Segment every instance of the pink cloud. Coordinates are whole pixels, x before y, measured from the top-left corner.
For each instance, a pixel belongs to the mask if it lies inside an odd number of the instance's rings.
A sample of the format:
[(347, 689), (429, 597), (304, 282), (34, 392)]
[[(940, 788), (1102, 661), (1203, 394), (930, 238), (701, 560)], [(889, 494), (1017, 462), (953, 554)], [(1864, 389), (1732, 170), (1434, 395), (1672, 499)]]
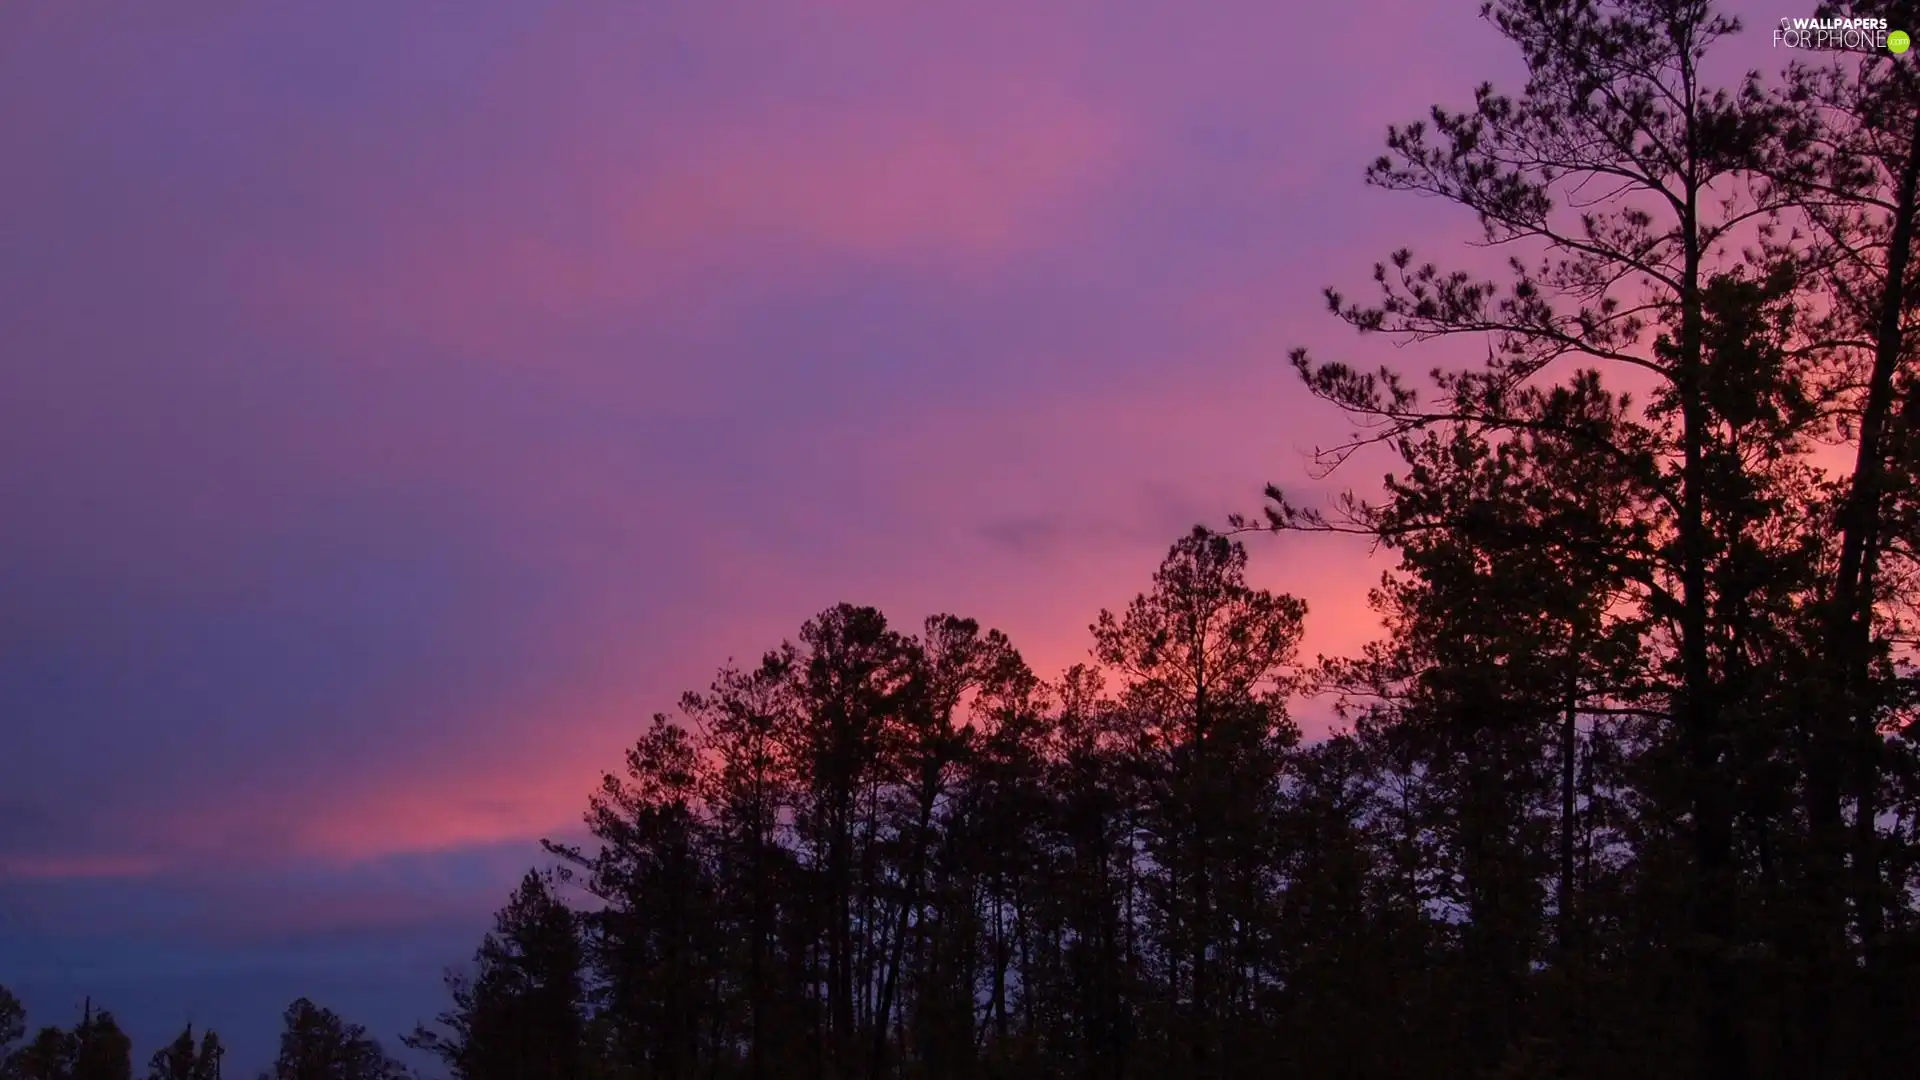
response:
[[(967, 99), (964, 107), (910, 102), (839, 113), (776, 105), (716, 116), (700, 128), (678, 129), (667, 144), (639, 157), (589, 129), (550, 161), (517, 161), (444, 195), (421, 214), (361, 226), (379, 229), (379, 250), (327, 262), (241, 247), (228, 255), (234, 281), (253, 306), (305, 318), (365, 345), (400, 337), (456, 347), (463, 362), (481, 356), (549, 371), (568, 354), (553, 331), (594, 319), (671, 322), (698, 331), (702, 319), (726, 318), (699, 299), (747, 278), (784, 284), (819, 273), (813, 260), (824, 255), (959, 271), (990, 265), (1070, 236), (1083, 200), (1119, 171), (1127, 156), (1128, 129), (1119, 117), (1047, 84), (1018, 83)], [(545, 228), (522, 217), (527, 201), (566, 207), (581, 223), (573, 229)], [(378, 200), (358, 212), (387, 217)], [(360, 362), (381, 363), (377, 345)]]
[(519, 842), (528, 863), (539, 857), (538, 839), (573, 831), (602, 770), (617, 769), (626, 743), (648, 713), (672, 702), (638, 702), (629, 694), (614, 701), (570, 693), (507, 718), (516, 728), (436, 747), (400, 744), (355, 777), (282, 774), (246, 778), (175, 813), (153, 817), (139, 832), (151, 846), (168, 852), (167, 864), (231, 861), (259, 867), (311, 864), (350, 865), (390, 857), (454, 851)]
[(821, 249), (884, 258), (924, 255), (964, 259), (1003, 256), (1058, 238), (1059, 227), (1072, 219), (1076, 200), (1112, 172), (1123, 158), (1124, 134), (1116, 119), (1062, 94), (1018, 89), (969, 102), (967, 110), (934, 113), (905, 109), (866, 112), (823, 126), (797, 112), (765, 114), (719, 132), (642, 184), (621, 224), (624, 237), (641, 246), (694, 254), (708, 245), (726, 248), (787, 234)]
[[(715, 391), (696, 364), (573, 344), (582, 329), (667, 324), (695, 336), (764, 298), (849, 263), (984, 278), (1032, 253), (1085, 238), (1088, 211), (1118, 178), (1155, 183), (1177, 168), (1180, 127), (1215, 103), (1297, 91), (1276, 77), (1296, 62), (1334, 60), (1275, 51), (1287, 18), (1216, 19), (1203, 48), (1168, 47), (1193, 20), (1183, 8), (1149, 15), (1103, 76), (1083, 69), (1106, 9), (1092, 4), (1036, 20), (1024, 5), (957, 6), (936, 15), (862, 1), (832, 7), (740, 8), (700, 46), (794, 65), (829, 83), (843, 59), (873, 85), (791, 94), (792, 70), (736, 97), (726, 88), (639, 116), (633, 48), (674, 29), (560, 14), (458, 111), (433, 88), (381, 103), (404, 116), (328, 116), (263, 168), (293, 186), (292, 206), (272, 220), (325, 222), (325, 235), (262, 239), (238, 230), (221, 242), (237, 308), (323, 338), (328, 364), (365, 377), (366, 399), (347, 415), (295, 415), (266, 435), (322, 480), (363, 477), (384, 494), (454, 503), (555, 575), (607, 582), (606, 552), (693, 502), (596, 463), (609, 459), (564, 435), (514, 439), (485, 403), (441, 399), (442, 385), (406, 382), (409, 369), (438, 365), (461, 381), (511, 371), (529, 401), (608, 409), (633, 423)], [(780, 449), (785, 458), (821, 457), (815, 474), (873, 494), (856, 536), (831, 536), (844, 522), (801, 523), (837, 553), (830, 563), (755, 536), (713, 534), (675, 576), (713, 577), (712, 601), (682, 665), (590, 676), (544, 700), (502, 703), (477, 734), (447, 717), (396, 719), (395, 749), (354, 777), (265, 777), (218, 796), (215, 810), (167, 823), (172, 836), (216, 835), (250, 821), (271, 837), (259, 853), (347, 860), (524, 838), (575, 821), (598, 770), (616, 766), (625, 737), (728, 654), (751, 656), (836, 599), (878, 603), (908, 625), (928, 611), (956, 610), (1005, 627), (1044, 673), (1085, 657), (1085, 622), (1138, 590), (1185, 521), (1256, 507), (1261, 483), (1291, 478), (1320, 421), (1303, 418), (1279, 337), (1258, 321), (1256, 298), (1229, 313), (1192, 311), (1205, 377), (1129, 383), (1117, 378), (1059, 395), (1015, 393), (989, 408), (916, 408)], [(1347, 551), (1287, 544), (1258, 556), (1261, 581), (1311, 601), (1309, 648), (1337, 651), (1369, 631), (1359, 597), (1378, 571)], [(1055, 520), (1065, 543), (1052, 554), (983, 550), (982, 529), (1003, 518)], [(580, 614), (582, 650), (632, 655), (631, 628), (597, 611)], [(1215, 271), (1308, 301), (1318, 281), (1271, 280), (1236, 264)], [(272, 540), (283, 526), (259, 505), (242, 520), (199, 522)], [(1172, 88), (1211, 87), (1181, 114)], [(1364, 281), (1360, 260), (1331, 276)], [(1263, 165), (1247, 184), (1279, 183)]]

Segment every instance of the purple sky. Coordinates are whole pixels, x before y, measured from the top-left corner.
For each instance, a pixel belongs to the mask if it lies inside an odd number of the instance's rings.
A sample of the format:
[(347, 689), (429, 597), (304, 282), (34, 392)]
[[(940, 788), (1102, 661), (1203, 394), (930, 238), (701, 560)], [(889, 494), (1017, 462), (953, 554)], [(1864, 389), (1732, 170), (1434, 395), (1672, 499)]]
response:
[[(1386, 127), (1516, 69), (1473, 1), (1439, 4), (972, 0), (938, 7), (887, 0), (401, 4), (375, 1), (316, 5), (21, 2), (0, 9), (0, 691), (0, 975), (49, 1023), (91, 993), (130, 1022), (142, 1056), (187, 1018), (222, 1029), (244, 1070), (265, 1062), (284, 1003), (306, 993), (387, 1037), (440, 1008), (438, 970), (463, 959), (543, 836), (567, 830), (641, 721), (734, 656), (755, 657), (833, 601), (874, 603), (905, 624), (948, 609), (1005, 629), (1044, 673), (1083, 657), (1097, 609), (1124, 604), (1184, 529), (1257, 507), (1264, 482), (1311, 488), (1304, 453), (1345, 425), (1299, 392), (1283, 357), (1297, 343), (1372, 362), (1388, 354), (1324, 315), (1322, 285), (1363, 286), (1373, 261), (1400, 244), (1447, 255), (1473, 226), (1430, 203), (1361, 186)], [(1383, 566), (1345, 543), (1256, 542), (1259, 578), (1309, 600), (1309, 651), (1348, 649), (1370, 631), (1361, 597)], [(1770, 65), (1764, 28), (1734, 48)]]

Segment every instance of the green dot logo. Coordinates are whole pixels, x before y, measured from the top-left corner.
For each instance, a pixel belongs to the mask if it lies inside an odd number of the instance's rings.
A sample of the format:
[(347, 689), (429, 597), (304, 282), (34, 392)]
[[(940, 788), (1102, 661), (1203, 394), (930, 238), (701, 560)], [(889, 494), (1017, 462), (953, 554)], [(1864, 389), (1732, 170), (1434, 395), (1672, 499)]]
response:
[(1902, 54), (1909, 50), (1911, 42), (1908, 34), (1904, 31), (1895, 30), (1888, 35), (1887, 44), (1890, 51), (1895, 54)]

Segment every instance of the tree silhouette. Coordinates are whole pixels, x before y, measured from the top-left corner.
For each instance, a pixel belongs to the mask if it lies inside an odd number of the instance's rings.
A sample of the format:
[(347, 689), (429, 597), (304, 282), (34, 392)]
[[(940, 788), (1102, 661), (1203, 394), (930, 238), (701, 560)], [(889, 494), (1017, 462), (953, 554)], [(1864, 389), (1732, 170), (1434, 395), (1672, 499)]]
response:
[(1223, 1037), (1247, 1019), (1240, 1014), (1265, 978), (1256, 943), (1246, 932), (1263, 921), (1270, 892), (1266, 845), (1284, 755), (1298, 737), (1284, 710), (1283, 679), (1300, 634), (1304, 603), (1248, 587), (1244, 577), (1246, 552), (1226, 538), (1198, 530), (1175, 546), (1154, 577), (1154, 590), (1139, 597), (1119, 616), (1104, 611), (1093, 628), (1096, 657), (1121, 677), (1120, 706), (1140, 718), (1132, 766), (1140, 771), (1146, 790), (1145, 849), (1155, 868), (1148, 885), (1166, 984), (1168, 1020), (1179, 1028), (1194, 1076), (1215, 1076)]
[(0, 985), (0, 1063), (4, 1063), (10, 1057), (14, 1045), (26, 1033), (26, 1016), (24, 1008), (18, 999), (7, 987)]
[(361, 1025), (347, 1023), (329, 1009), (322, 1008), (303, 997), (292, 1002), (285, 1012), (277, 1057), (271, 1069), (259, 1074), (267, 1080), (401, 1080), (406, 1070), (389, 1058), (377, 1040), (369, 1036)]
[(458, 1080), (576, 1080), (586, 1074), (582, 948), (575, 914), (553, 896), (544, 878), (529, 871), (479, 947), (472, 977), (451, 973), (446, 980), (454, 1005), (438, 1017), (439, 1032), (422, 1025), (403, 1039), (405, 1046), (437, 1055)]
[(148, 1080), (220, 1080), (224, 1050), (216, 1034), (210, 1030), (196, 1043), (190, 1023), (171, 1044), (154, 1053), (149, 1063)]
[(72, 1080), (78, 1048), (73, 1034), (54, 1025), (43, 1028), (29, 1041), (12, 1055), (9, 1061), (9, 1072), (20, 1080)]
[[(1885, 545), (1894, 386), (1907, 386), (1902, 335), (1912, 217), (1912, 96), (1898, 65), (1871, 57), (1826, 73), (1799, 72), (1775, 95), (1751, 77), (1734, 92), (1711, 90), (1700, 77), (1700, 59), (1737, 25), (1702, 3), (1493, 3), (1486, 14), (1525, 51), (1530, 79), (1518, 99), (1480, 89), (1473, 110), (1395, 129), (1370, 181), (1441, 197), (1475, 213), (1490, 241), (1518, 250), (1505, 285), (1419, 264), (1404, 250), (1375, 270), (1382, 297), (1369, 307), (1328, 292), (1330, 307), (1361, 331), (1413, 339), (1468, 335), (1491, 344), (1484, 368), (1434, 373), (1435, 404), (1391, 368), (1373, 374), (1293, 355), (1308, 388), (1370, 424), (1326, 459), (1334, 466), (1367, 445), (1394, 445), (1418, 472), (1410, 444), (1435, 430), (1474, 453), (1520, 438), (1610, 464), (1624, 486), (1626, 517), (1541, 528), (1539, 522), (1433, 512), (1399, 518), (1352, 498), (1333, 516), (1297, 506), (1271, 488), (1270, 528), (1351, 530), (1390, 540), (1429, 530), (1458, 545), (1492, 529), (1511, 560), (1527, 545), (1613, 577), (1611, 606), (1645, 621), (1640, 666), (1650, 679), (1632, 695), (1645, 720), (1607, 743), (1630, 754), (1634, 879), (1620, 911), (1650, 944), (1631, 967), (1688, 989), (1666, 1003), (1695, 1017), (1692, 1033), (1663, 1032), (1661, 1070), (1680, 1056), (1700, 1075), (1843, 1075), (1863, 1064), (1840, 1059), (1903, 1025), (1896, 1011), (1837, 1035), (1836, 1020), (1873, 991), (1851, 973), (1886, 935), (1882, 778), (1893, 765), (1885, 731), (1902, 677), (1888, 650), (1893, 579), (1875, 577), (1896, 549)], [(1565, 411), (1564, 402), (1598, 394), (1598, 371), (1561, 372), (1565, 362), (1590, 364), (1654, 381), (1646, 405), (1602, 415)], [(1852, 476), (1830, 482), (1809, 459), (1820, 439), (1854, 439), (1859, 452)], [(1578, 762), (1562, 752), (1560, 835), (1580, 812)], [(1576, 903), (1577, 845), (1561, 844), (1559, 893)], [(1481, 1059), (1514, 1037), (1471, 1020)], [(1568, 902), (1567, 945), (1592, 928)], [(1472, 601), (1459, 594), (1441, 607), (1458, 614)], [(1850, 886), (1855, 926), (1842, 912)], [(1551, 605), (1543, 587), (1528, 602)]]
[[(41, 1028), (35, 1037), (6, 1057), (3, 1069), (11, 1080), (131, 1080), (131, 1043), (109, 1011), (95, 1009), (90, 999), (84, 1005), (80, 1021), (70, 1030), (49, 1026)], [(24, 1012), (9, 992), (0, 992), (0, 1035), (14, 1035), (24, 1030)]]

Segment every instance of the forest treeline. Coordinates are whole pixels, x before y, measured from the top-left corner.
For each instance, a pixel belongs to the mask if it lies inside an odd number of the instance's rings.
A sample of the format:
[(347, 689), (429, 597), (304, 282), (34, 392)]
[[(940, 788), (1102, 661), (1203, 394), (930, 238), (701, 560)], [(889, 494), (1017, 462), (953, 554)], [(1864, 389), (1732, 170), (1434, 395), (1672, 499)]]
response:
[[(80, 1019), (71, 1029), (47, 1024), (25, 1042), (27, 1015), (21, 1003), (6, 987), (0, 987), (0, 1076), (8, 1080), (133, 1080), (134, 1046), (109, 1010), (95, 1008), (90, 1000), (83, 1005)], [(335, 1013), (301, 997), (287, 1008), (274, 1067), (260, 1073), (261, 1080), (403, 1080), (416, 1073), (390, 1056), (362, 1026), (346, 1022)], [(226, 1050), (216, 1032), (206, 1030), (197, 1036), (190, 1022), (173, 1041), (152, 1053), (145, 1074), (148, 1080), (222, 1080)]]
[[(1734, 48), (1765, 48), (1705, 2), (1500, 0), (1483, 12), (1525, 57), (1527, 84), (1392, 130), (1368, 182), (1454, 207), (1485, 228), (1466, 270), (1392, 253), (1362, 301), (1328, 290), (1328, 308), (1366, 336), (1461, 340), (1485, 360), (1419, 373), (1292, 356), (1307, 391), (1353, 419), (1354, 436), (1318, 463), (1390, 463), (1383, 491), (1310, 508), (1272, 487), (1261, 511), (1179, 539), (1140, 596), (1093, 623), (1090, 660), (1049, 681), (1031, 671), (1006, 636), (954, 615), (901, 627), (870, 607), (834, 606), (755, 662), (731, 665), (650, 725), (589, 802), (590, 844), (553, 844), (511, 897), (437, 1020), (403, 1037), (461, 1080), (984, 1078), (1857, 1078), (1911, 1075), (1920, 1056), (1920, 774), (1913, 616), (1920, 593), (1920, 370), (1908, 330), (1920, 309), (1912, 252), (1920, 183), (1920, 90), (1911, 55), (1804, 53), (1782, 73), (1716, 87), (1701, 74)], [(1246, 536), (1299, 531), (1347, 532), (1394, 555), (1370, 601), (1385, 634), (1350, 657), (1301, 657), (1302, 602), (1248, 584)], [(359, 1080), (396, 1065), (370, 1054), (360, 1072), (302, 1070), (303, 1045), (331, 1063), (365, 1035), (297, 1002), (276, 1080)], [(1310, 699), (1339, 714), (1333, 734), (1305, 740), (1294, 718)], [(1909, 4), (1858, 4), (1835, 12), (1920, 27)], [(12, 1075), (37, 1080), (105, 1074), (35, 1070), (18, 1052)]]

